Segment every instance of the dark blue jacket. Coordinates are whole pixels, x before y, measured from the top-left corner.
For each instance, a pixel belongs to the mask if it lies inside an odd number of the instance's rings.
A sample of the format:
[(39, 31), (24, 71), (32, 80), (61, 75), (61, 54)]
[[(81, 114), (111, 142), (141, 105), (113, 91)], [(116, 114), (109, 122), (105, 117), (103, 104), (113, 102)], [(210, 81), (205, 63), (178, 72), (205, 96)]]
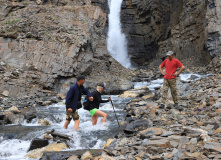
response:
[(68, 92), (66, 97), (66, 101), (65, 103), (66, 105), (66, 109), (72, 108), (73, 112), (75, 112), (77, 108), (77, 105), (79, 93), (79, 89), (80, 87), (80, 92), (88, 96), (89, 97), (91, 97), (91, 95), (89, 91), (85, 88), (83, 87), (85, 86), (82, 86), (78, 87), (80, 86), (76, 83), (72, 86), (71, 86), (70, 90)]

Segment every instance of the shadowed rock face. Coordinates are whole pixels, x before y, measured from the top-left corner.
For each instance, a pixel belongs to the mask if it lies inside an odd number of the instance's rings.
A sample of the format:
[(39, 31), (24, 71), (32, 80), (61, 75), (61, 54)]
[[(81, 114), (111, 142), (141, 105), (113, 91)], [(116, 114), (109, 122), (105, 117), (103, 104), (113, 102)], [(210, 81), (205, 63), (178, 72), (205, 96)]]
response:
[(155, 64), (160, 63), (168, 50), (172, 50), (176, 53), (176, 57), (180, 59), (185, 63), (196, 65), (208, 64), (208, 62), (220, 52), (220, 29), (218, 26), (220, 14), (220, 1), (212, 1), (196, 0), (184, 1), (176, 0), (172, 1), (166, 0), (159, 0), (155, 1), (149, 0), (144, 1), (138, 0), (125, 0), (122, 9), (122, 22), (124, 25), (124, 30), (128, 35), (129, 47), (128, 51), (131, 56), (132, 60), (138, 64), (143, 65), (148, 64), (150, 61), (155, 60)]
[[(221, 45), (220, 36), (221, 30), (218, 24), (220, 23), (220, 11), (221, 1), (217, 0), (191, 0), (187, 1), (183, 0), (142, 0), (124, 0), (122, 6), (121, 21), (124, 32), (127, 36), (128, 44), (128, 52), (131, 57), (131, 59), (136, 65), (143, 66), (151, 65), (150, 67), (158, 66), (164, 58), (167, 51), (172, 49), (176, 54), (176, 58), (179, 58), (184, 64), (192, 66), (199, 66), (207, 64), (220, 53)], [(94, 0), (96, 5), (101, 5), (99, 6), (105, 5), (102, 0)], [(109, 12), (103, 7), (102, 7), (107, 14)]]
[[(106, 39), (102, 34), (104, 30), (106, 22), (106, 15), (100, 7), (91, 5), (90, 0), (78, 1), (51, 1), (52, 5), (48, 1), (44, 1), (39, 5), (34, 1), (16, 1), (13, 3), (9, 1), (6, 2), (1, 0), (0, 13), (0, 61), (4, 62), (5, 68), (1, 65), (0, 69), (2, 74), (2, 81), (0, 84), (0, 90), (6, 90), (10, 91), (10, 96), (18, 96), (19, 93), (37, 88), (52, 89), (59, 92), (60, 84), (61, 80), (65, 81), (76, 81), (72, 78), (80, 74), (87, 75), (93, 83), (98, 82), (97, 79), (101, 81), (110, 81), (111, 76), (120, 78), (117, 81), (125, 80), (128, 72), (108, 54), (106, 47)], [(22, 88), (13, 92), (13, 86), (17, 82)], [(13, 77), (12, 72), (18, 68), (18, 74)], [(119, 71), (127, 73), (121, 77)], [(64, 88), (69, 88), (71, 84), (67, 84), (67, 86), (61, 86)], [(110, 77), (104, 77), (105, 72)], [(92, 80), (94, 76), (97, 80)]]

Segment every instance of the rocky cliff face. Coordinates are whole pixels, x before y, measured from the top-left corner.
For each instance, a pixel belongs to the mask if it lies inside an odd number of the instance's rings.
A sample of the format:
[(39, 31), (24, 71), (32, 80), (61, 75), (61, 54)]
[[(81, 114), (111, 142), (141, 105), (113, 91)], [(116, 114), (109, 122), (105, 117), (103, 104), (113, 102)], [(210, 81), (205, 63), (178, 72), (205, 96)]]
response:
[(221, 29), (219, 25), (220, 23), (221, 1), (217, 0), (192, 0), (186, 1), (176, 0), (170, 1), (172, 0), (124, 0), (122, 7), (122, 15), (121, 17), (124, 31), (127, 35), (128, 41), (128, 51), (131, 56), (132, 61), (140, 65), (149, 65), (151, 61), (151, 67), (155, 66), (159, 64), (165, 56), (165, 54), (168, 50), (172, 50), (176, 53), (176, 57), (180, 59), (184, 64), (198, 66), (208, 64), (211, 60), (219, 54), (221, 49), (220, 44), (221, 44), (220, 37)]
[[(24, 91), (24, 84), (26, 84), (26, 91), (32, 91), (34, 87), (46, 89), (51, 89), (58, 92), (67, 90), (74, 81), (73, 77), (75, 77), (79, 74), (83, 74), (90, 78), (88, 85), (93, 86), (95, 82), (102, 81), (110, 81), (111, 77), (118, 82), (123, 81), (131, 74), (118, 63), (107, 53), (105, 37), (102, 35), (106, 21), (106, 15), (99, 7), (91, 5), (90, 0), (78, 1), (31, 1), (21, 0), (13, 2), (1, 0), (0, 13), (0, 45), (1, 77), (0, 90), (8, 90), (11, 96), (17, 96)], [(18, 72), (14, 79), (9, 77), (13, 77), (13, 70)], [(125, 72), (121, 76), (119, 70)], [(18, 87), (17, 89), (13, 91), (14, 87)], [(63, 83), (67, 84), (62, 86)]]

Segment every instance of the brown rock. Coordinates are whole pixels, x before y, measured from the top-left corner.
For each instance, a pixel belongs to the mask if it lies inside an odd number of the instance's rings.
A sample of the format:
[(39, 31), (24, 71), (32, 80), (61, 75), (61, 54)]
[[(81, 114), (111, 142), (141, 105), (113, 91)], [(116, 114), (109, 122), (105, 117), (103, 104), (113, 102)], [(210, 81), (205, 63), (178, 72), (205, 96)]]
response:
[(60, 151), (64, 149), (67, 149), (68, 148), (66, 144), (62, 143), (53, 143), (49, 145), (48, 146), (38, 149), (33, 150), (29, 152), (24, 156), (26, 157), (36, 159), (41, 157), (42, 156), (44, 152), (55, 151)]
[(73, 155), (66, 160), (79, 160), (78, 156), (74, 155)]
[(44, 119), (39, 119), (38, 122), (39, 125), (50, 125), (50, 122)]
[(21, 113), (21, 111), (19, 111), (17, 107), (14, 106), (8, 109), (8, 110), (13, 112), (14, 113)]
[(110, 146), (110, 145), (113, 141), (115, 139), (108, 139), (106, 143), (103, 147), (104, 148)]
[(198, 126), (203, 126), (205, 124), (202, 122), (196, 122)]
[(164, 156), (165, 159), (170, 158), (172, 158), (174, 155), (171, 153), (166, 153)]
[(197, 108), (200, 109), (202, 109), (206, 107), (206, 102), (202, 102)]
[(139, 157), (135, 157), (136, 160), (141, 160), (143, 159)]
[(89, 151), (86, 152), (82, 155), (81, 160), (92, 160), (93, 158), (93, 157)]
[(185, 151), (184, 154), (186, 157), (190, 157), (193, 158), (193, 155), (190, 153)]
[(221, 133), (221, 127), (217, 129), (214, 131), (217, 133)]
[(170, 141), (168, 139), (154, 140), (150, 140), (146, 139), (144, 140), (143, 141), (143, 145), (148, 147), (149, 146), (156, 146), (166, 148), (170, 148), (171, 146)]
[(36, 3), (39, 5), (42, 3), (41, 0), (36, 0)]
[(216, 112), (218, 114), (220, 114), (221, 113), (221, 109), (217, 109)]
[(210, 142), (206, 142), (204, 146), (205, 149), (219, 152), (220, 154), (221, 152), (221, 143)]
[(200, 154), (199, 152), (196, 152), (192, 153), (193, 156), (197, 158), (198, 156), (199, 158)]
[(163, 129), (159, 128), (148, 128), (148, 129), (141, 131), (140, 130), (140, 134), (141, 138), (146, 138), (153, 135), (159, 136), (160, 135), (163, 133)]
[(151, 118), (156, 117), (156, 109), (157, 108), (153, 107), (150, 109), (150, 116), (153, 117)]
[(66, 98), (65, 94), (61, 93), (58, 93), (56, 97), (61, 99), (64, 100)]
[(44, 135), (44, 138), (49, 140), (53, 138), (49, 135)]

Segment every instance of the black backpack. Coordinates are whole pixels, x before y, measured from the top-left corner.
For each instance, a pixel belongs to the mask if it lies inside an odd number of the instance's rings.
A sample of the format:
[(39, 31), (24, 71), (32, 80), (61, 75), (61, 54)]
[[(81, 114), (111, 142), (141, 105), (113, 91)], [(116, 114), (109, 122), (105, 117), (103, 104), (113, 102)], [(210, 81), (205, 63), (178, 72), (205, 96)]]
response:
[(89, 111), (92, 105), (87, 96), (86, 95), (84, 102), (83, 103), (84, 109)]

